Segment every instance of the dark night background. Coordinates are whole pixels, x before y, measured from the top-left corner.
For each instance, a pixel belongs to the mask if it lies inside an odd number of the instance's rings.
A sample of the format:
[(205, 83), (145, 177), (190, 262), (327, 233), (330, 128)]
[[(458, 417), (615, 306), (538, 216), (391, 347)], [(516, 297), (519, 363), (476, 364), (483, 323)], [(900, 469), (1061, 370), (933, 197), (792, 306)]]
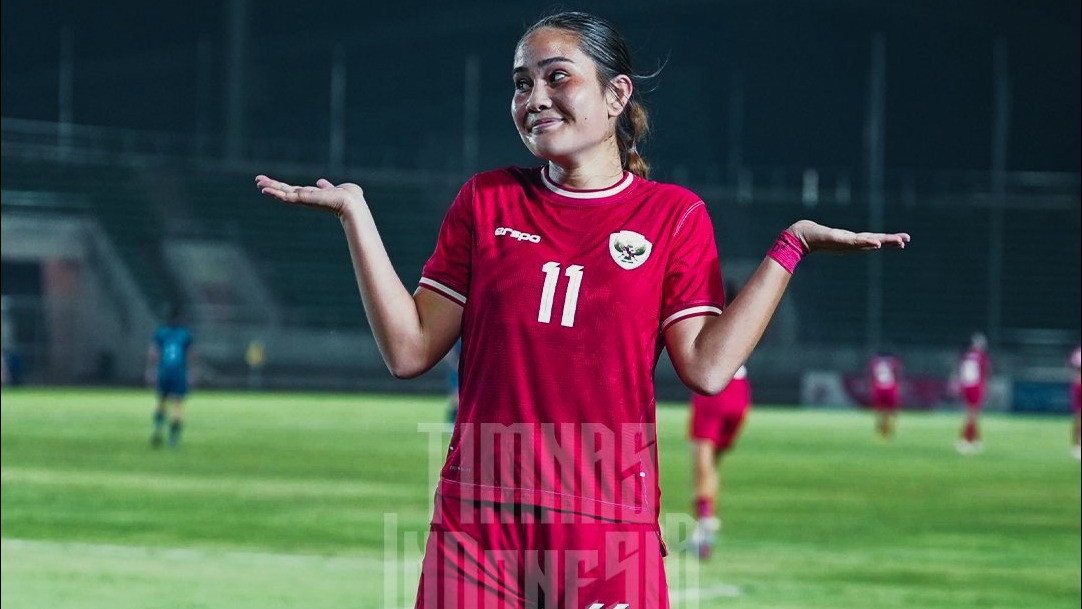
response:
[[(990, 167), (993, 113), (993, 48), (998, 38), (1007, 42), (1011, 93), (1007, 170), (1080, 171), (1080, 16), (1078, 0), (1012, 2), (847, 0), (815, 1), (634, 1), (566, 3), (558, 7), (593, 11), (614, 21), (627, 36), (643, 73), (668, 60), (648, 100), (656, 129), (645, 151), (662, 176), (679, 166), (705, 176), (726, 166), (729, 145), (728, 112), (732, 72), (740, 71), (744, 84), (743, 164), (750, 166), (861, 168), (872, 34), (882, 32), (886, 47), (886, 169), (986, 170)], [(347, 68), (347, 158), (366, 164), (443, 169), (460, 168), (464, 59), (470, 52), (480, 57), (479, 166), (486, 167), (529, 162), (509, 122), (510, 57), (521, 29), (557, 4), (474, 1), (458, 2), (251, 2), (247, 4), (243, 134), (245, 138), (321, 143), (327, 139), (330, 71), (336, 45), (341, 45)], [(176, 3), (3, 0), (2, 116), (55, 122), (58, 115), (58, 68), (63, 27), (69, 26), (74, 71), (72, 115), (74, 123), (169, 132), (205, 131), (215, 138), (225, 131), (229, 3), (198, 0)]]

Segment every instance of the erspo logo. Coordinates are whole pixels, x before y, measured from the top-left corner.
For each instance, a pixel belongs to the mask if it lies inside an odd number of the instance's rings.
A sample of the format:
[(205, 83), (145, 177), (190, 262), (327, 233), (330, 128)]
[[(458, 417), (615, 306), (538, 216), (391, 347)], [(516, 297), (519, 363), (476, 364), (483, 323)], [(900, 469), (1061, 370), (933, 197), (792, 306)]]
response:
[(495, 229), (495, 236), (508, 236), (519, 241), (525, 241), (533, 243), (540, 243), (541, 239), (540, 235), (526, 233), (513, 229), (505, 227), (499, 227)]

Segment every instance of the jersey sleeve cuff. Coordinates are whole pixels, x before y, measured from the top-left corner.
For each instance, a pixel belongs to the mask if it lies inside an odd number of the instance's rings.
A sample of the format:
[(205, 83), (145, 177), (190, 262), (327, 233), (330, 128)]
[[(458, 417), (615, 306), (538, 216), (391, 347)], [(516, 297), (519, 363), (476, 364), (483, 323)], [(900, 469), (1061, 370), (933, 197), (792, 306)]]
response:
[(674, 323), (688, 318), (706, 315), (715, 316), (720, 315), (722, 311), (721, 307), (711, 304), (705, 304), (701, 305), (687, 306), (672, 313), (665, 318), (661, 325), (662, 333)]
[(428, 277), (422, 277), (419, 281), (419, 287), (426, 288), (464, 307), (467, 299), (465, 295), (442, 283)]

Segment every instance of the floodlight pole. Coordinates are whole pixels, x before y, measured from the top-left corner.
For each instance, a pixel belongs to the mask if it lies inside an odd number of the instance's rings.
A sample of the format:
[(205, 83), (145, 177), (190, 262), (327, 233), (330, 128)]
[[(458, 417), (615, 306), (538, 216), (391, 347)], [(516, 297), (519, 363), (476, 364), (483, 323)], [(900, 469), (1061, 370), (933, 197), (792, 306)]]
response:
[[(872, 39), (868, 108), (865, 128), (867, 169), (867, 191), (869, 215), (869, 231), (881, 232), (884, 227), (884, 126), (885, 104), (885, 39), (883, 33), (874, 33)], [(866, 340), (869, 353), (881, 347), (883, 328), (883, 266), (882, 255), (867, 256), (868, 271), (866, 316), (867, 320)]]
[(335, 45), (333, 64), (331, 73), (330, 96), (329, 147), (329, 166), (335, 171), (341, 171), (344, 166), (345, 154), (346, 77), (345, 50), (343, 44)]
[(988, 337), (991, 345), (998, 345), (1002, 338), (1002, 286), (1004, 235), (1004, 213), (1006, 193), (1006, 167), (1008, 146), (1010, 103), (1010, 88), (1008, 62), (1008, 47), (1005, 39), (1001, 38), (996, 41), (993, 56), (994, 83), (993, 88), (993, 114), (991, 174), (991, 189), (989, 233), (988, 275)]
[(480, 59), (476, 53), (471, 53), (465, 58), (464, 75), (462, 160), (464, 174), (468, 176), (477, 171), (479, 160), (479, 113)]
[(197, 44), (196, 116), (196, 154), (201, 161), (206, 157), (208, 143), (210, 139), (210, 132), (211, 84), (212, 57), (213, 47), (210, 39), (206, 36), (201, 36)]
[(73, 128), (73, 99), (74, 77), (72, 50), (72, 31), (70, 25), (66, 25), (61, 29), (60, 46), (60, 60), (58, 68), (58, 148), (65, 157), (70, 147)]
[(244, 83), (246, 66), (247, 38), (248, 0), (230, 0), (227, 6), (227, 37), (228, 43), (226, 113), (225, 127), (226, 139), (226, 158), (232, 161), (240, 160), (243, 151), (245, 91)]
[(730, 90), (728, 119), (729, 135), (728, 166), (729, 180), (733, 188), (734, 198), (738, 190), (738, 185), (740, 181), (740, 175), (743, 168), (743, 135), (744, 97), (743, 78), (741, 72), (734, 69), (730, 76)]

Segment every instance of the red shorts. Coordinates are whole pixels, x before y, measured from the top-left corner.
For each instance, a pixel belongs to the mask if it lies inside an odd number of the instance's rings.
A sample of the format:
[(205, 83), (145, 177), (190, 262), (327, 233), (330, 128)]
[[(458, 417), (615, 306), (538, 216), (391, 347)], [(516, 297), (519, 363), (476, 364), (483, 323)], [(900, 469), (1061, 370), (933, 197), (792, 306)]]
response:
[(656, 524), (616, 522), (532, 506), (463, 500), (437, 494), (434, 514), (425, 553), (415, 609), (557, 609), (584, 609), (600, 603), (603, 607), (627, 606), (669, 608), (661, 538)]
[(719, 452), (727, 450), (731, 447), (737, 437), (748, 412), (750, 403), (750, 386), (748, 380), (744, 379), (733, 379), (723, 391), (713, 397), (693, 394), (689, 435), (691, 439), (710, 441)]
[(900, 401), (900, 394), (898, 386), (892, 386), (888, 387), (873, 387), (871, 396), (873, 409), (884, 410), (892, 411), (898, 409)]
[(967, 409), (972, 410), (980, 410), (983, 404), (984, 388), (978, 385), (979, 386), (970, 386), (962, 388), (962, 393)]

